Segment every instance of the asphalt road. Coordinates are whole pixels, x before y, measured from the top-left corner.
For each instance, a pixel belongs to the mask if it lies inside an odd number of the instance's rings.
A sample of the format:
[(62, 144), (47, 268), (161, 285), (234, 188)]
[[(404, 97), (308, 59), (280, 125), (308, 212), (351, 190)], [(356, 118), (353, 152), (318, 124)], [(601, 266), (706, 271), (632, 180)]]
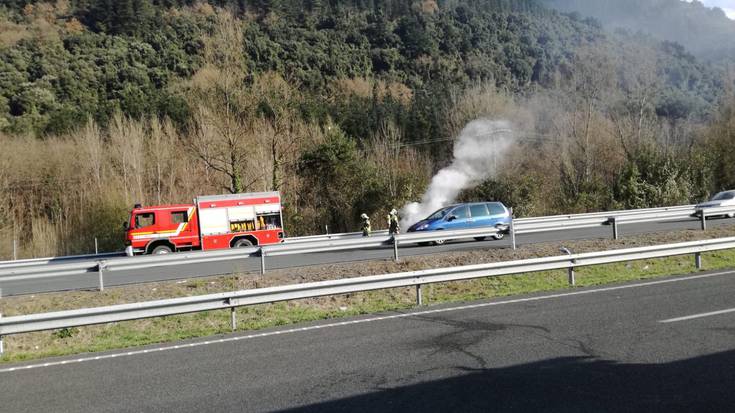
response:
[[(613, 286), (572, 290), (445, 307), (425, 307), (414, 311), (316, 323), (259, 332), (252, 335), (231, 335), (129, 350), (0, 366), (0, 412), (72, 411), (77, 412), (191, 412), (214, 411), (369, 412), (527, 411), (582, 412), (729, 412), (735, 407), (735, 295), (735, 273), (710, 273)], [(675, 320), (689, 315), (697, 318)]]
[[(227, 274), (239, 272), (260, 272), (260, 257), (249, 258), (224, 262), (182, 265), (173, 270), (163, 267), (129, 271), (112, 271), (105, 274), (104, 283), (106, 287), (148, 282)], [(266, 269), (274, 269), (295, 268), (314, 265), (384, 259), (393, 258), (393, 247), (379, 248), (270, 257), (266, 257)], [(46, 292), (97, 288), (99, 281), (96, 271), (79, 275), (25, 280), (5, 281), (0, 276), (0, 288), (3, 296), (8, 296)], [(511, 241), (507, 238), (497, 241), (492, 239), (479, 242), (474, 240), (449, 242), (441, 246), (421, 246), (415, 245), (400, 247), (398, 256), (417, 256), (452, 251), (462, 251), (492, 248), (508, 248)], [(530, 234), (517, 236), (517, 245), (556, 241), (607, 238), (612, 238), (612, 226), (601, 226), (596, 228), (580, 229)], [(623, 225), (619, 225), (619, 236), (687, 229), (699, 229), (701, 224), (697, 219)], [(708, 221), (708, 228), (735, 224), (735, 219), (712, 219)]]

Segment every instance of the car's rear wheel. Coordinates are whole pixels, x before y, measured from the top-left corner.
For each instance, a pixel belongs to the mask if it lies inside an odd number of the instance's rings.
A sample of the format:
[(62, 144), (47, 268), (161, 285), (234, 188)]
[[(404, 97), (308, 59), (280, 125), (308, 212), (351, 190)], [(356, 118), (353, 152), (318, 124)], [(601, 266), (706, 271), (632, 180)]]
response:
[(441, 245), (445, 244), (446, 240), (442, 240), (444, 239), (440, 240), (436, 240), (434, 241), (434, 245)]

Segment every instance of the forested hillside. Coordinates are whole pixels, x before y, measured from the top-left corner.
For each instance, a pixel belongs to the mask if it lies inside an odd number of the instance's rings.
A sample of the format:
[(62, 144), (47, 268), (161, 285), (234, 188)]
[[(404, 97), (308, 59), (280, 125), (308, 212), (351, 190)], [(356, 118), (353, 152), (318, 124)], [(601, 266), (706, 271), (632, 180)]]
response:
[(679, 43), (698, 56), (719, 61), (735, 58), (735, 44), (732, 40), (735, 36), (735, 21), (729, 19), (721, 9), (707, 7), (699, 1), (688, 2), (679, 0), (542, 0), (548, 5), (565, 12), (575, 12), (581, 15), (594, 17), (610, 28), (622, 28), (635, 32), (641, 31), (662, 40), (669, 40)]
[(500, 199), (524, 215), (691, 202), (735, 181), (728, 173), (732, 115), (732, 73), (698, 60), (685, 47), (646, 36), (606, 32), (596, 21), (551, 10), (535, 0), (303, 1), (61, 0), (51, 3), (23, 0), (10, 0), (0, 7), (0, 162), (0, 233), (18, 237), (28, 256), (87, 251), (94, 237), (102, 238), (106, 249), (120, 249), (122, 220), (133, 203), (185, 202), (202, 193), (281, 190), (286, 200), (286, 223), (289, 234), (353, 230), (360, 212), (370, 213), (380, 225), (384, 211), (420, 198), (434, 172), (451, 161), (452, 140), (467, 123), (477, 118), (506, 119), (516, 125), (517, 143), (502, 159), (498, 175), (463, 193), (463, 199)]
[[(393, 115), (412, 118), (401, 122), (423, 122), (419, 125), (407, 124), (407, 129), (444, 137), (438, 125), (423, 125), (431, 119), (447, 90), (482, 80), (514, 93), (555, 85), (570, 71), (576, 47), (593, 44), (614, 49), (616, 41), (606, 39), (594, 22), (578, 20), (547, 11), (530, 0), (514, 1), (504, 0), (436, 3), (431, 0), (412, 4), (400, 1), (336, 2), (305, 1), (273, 2), (218, 1), (213, 3), (236, 10), (244, 21), (243, 70), (252, 73), (276, 71), (314, 97), (331, 95), (330, 86), (336, 79), (375, 78), (395, 85), (394, 98), (414, 96), (416, 105)], [(50, 4), (18, 0), (3, 13), (0, 60), (3, 77), (0, 81), (0, 127), (7, 133), (40, 135), (65, 132), (84, 123), (89, 116), (105, 125), (116, 111), (138, 118), (150, 114), (171, 118), (179, 126), (189, 120), (191, 108), (176, 81), (192, 77), (203, 66), (202, 39), (215, 29), (214, 9), (205, 3), (143, 0), (91, 0)], [(707, 103), (716, 100), (716, 81), (711, 73), (673, 45), (654, 45), (659, 60), (675, 72), (667, 80), (671, 87), (697, 103), (696, 110), (707, 110)], [(373, 119), (348, 119), (364, 112), (346, 113), (341, 101), (335, 108), (305, 108), (308, 116), (338, 115), (354, 134), (377, 122)]]
[[(564, 66), (569, 64), (573, 47), (600, 36), (598, 28), (546, 12), (529, 2), (498, 1), (441, 9), (433, 1), (411, 6), (408, 2), (390, 1), (366, 5), (337, 2), (335, 7), (317, 1), (261, 2), (245, 7), (241, 1), (219, 4), (237, 10), (244, 26), (243, 70), (251, 73), (276, 70), (314, 98), (330, 94), (330, 83), (341, 79), (374, 78), (395, 85), (392, 96), (400, 99), (416, 95), (417, 104), (393, 114), (428, 123), (448, 87), (464, 85), (471, 81), (488, 81), (517, 92), (536, 83), (549, 84)], [(83, 123), (89, 115), (104, 125), (116, 111), (138, 118), (144, 113), (169, 117), (181, 126), (190, 116), (184, 93), (178, 93), (176, 81), (189, 78), (203, 66), (202, 39), (215, 29), (214, 10), (206, 4), (188, 2), (160, 5), (147, 0), (93, 0), (72, 5), (18, 2), (17, 7), (5, 11), (4, 48), (0, 57), (3, 72), (0, 126), (9, 133), (59, 134)], [(341, 101), (336, 108), (305, 108), (308, 117), (335, 114), (349, 124), (352, 132), (365, 130), (365, 120), (375, 126), (375, 119), (348, 119), (364, 112), (346, 113)]]

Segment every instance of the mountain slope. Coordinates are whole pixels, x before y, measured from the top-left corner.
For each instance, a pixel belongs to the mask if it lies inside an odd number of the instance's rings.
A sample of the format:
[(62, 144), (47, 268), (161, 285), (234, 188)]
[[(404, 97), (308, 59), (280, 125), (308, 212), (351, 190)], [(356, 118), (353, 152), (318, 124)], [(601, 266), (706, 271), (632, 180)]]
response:
[[(414, 1), (390, 0), (328, 2), (313, 0), (282, 2), (245, 2), (238, 0), (211, 0), (212, 4), (234, 10), (244, 28), (244, 70), (256, 73), (275, 70), (319, 102), (332, 94), (331, 85), (345, 79), (375, 79), (409, 90), (408, 108), (396, 111), (394, 103), (375, 109), (373, 119), (356, 118), (347, 131), (358, 138), (368, 136), (386, 114), (416, 123), (404, 126), (417, 136), (442, 135), (437, 114), (451, 89), (461, 89), (475, 82), (489, 82), (514, 93), (553, 87), (571, 75), (578, 48), (593, 48), (616, 54), (615, 49), (639, 46), (639, 40), (606, 35), (594, 21), (559, 14), (544, 7), (535, 0)], [(188, 121), (190, 99), (179, 85), (203, 68), (202, 40), (216, 29), (216, 12), (210, 4), (184, 0), (81, 0), (56, 4), (18, 0), (0, 8), (0, 121), (0, 130), (16, 134), (62, 133), (84, 123), (91, 116), (104, 126), (117, 110), (134, 117), (153, 115), (167, 116), (181, 126)], [(698, 112), (715, 99), (716, 81), (711, 71), (682, 50), (650, 42), (644, 46), (654, 53), (660, 65), (666, 61), (666, 82), (677, 101), (696, 102), (683, 109)], [(342, 121), (345, 104), (326, 109), (318, 103), (309, 116), (330, 116)]]
[(584, 16), (590, 16), (599, 20), (606, 26), (612, 28), (621, 28), (633, 31), (639, 31), (650, 34), (660, 39), (678, 42), (700, 57), (711, 59), (735, 58), (735, 21), (729, 19), (720, 8), (708, 8), (698, 1), (688, 2), (677, 0), (541, 0), (547, 5), (564, 12), (576, 12)]

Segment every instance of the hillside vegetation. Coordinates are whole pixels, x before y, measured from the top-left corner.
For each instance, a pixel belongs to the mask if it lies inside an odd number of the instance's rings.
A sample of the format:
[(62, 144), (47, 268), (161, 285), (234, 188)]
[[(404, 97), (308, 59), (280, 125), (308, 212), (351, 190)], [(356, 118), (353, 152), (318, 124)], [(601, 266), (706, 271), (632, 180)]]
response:
[[(683, 46), (642, 35), (606, 32), (596, 21), (551, 10), (535, 0), (415, 1), (272, 1), (78, 0), (51, 3), (17, 0), (0, 7), (0, 187), (0, 234), (19, 239), (24, 255), (50, 255), (89, 251), (96, 236), (104, 249), (121, 249), (121, 224), (133, 203), (187, 202), (199, 194), (280, 189), (285, 196), (287, 232), (291, 235), (355, 229), (358, 214), (368, 212), (380, 226), (385, 211), (420, 198), (434, 172), (451, 160), (452, 140), (471, 119), (508, 119), (516, 126), (517, 143), (501, 160), (498, 175), (463, 193), (461, 199), (500, 199), (524, 215), (692, 202), (733, 183), (733, 74), (698, 59)], [(0, 246), (0, 255), (9, 256), (10, 243)]]
[(706, 7), (702, 2), (695, 0), (690, 2), (679, 0), (542, 0), (549, 6), (565, 12), (577, 13), (580, 15), (593, 17), (612, 29), (620, 28), (635, 32), (644, 32), (662, 40), (677, 42), (699, 57), (725, 62), (735, 59), (735, 44), (732, 40), (735, 36), (735, 21), (729, 19), (721, 9)]

